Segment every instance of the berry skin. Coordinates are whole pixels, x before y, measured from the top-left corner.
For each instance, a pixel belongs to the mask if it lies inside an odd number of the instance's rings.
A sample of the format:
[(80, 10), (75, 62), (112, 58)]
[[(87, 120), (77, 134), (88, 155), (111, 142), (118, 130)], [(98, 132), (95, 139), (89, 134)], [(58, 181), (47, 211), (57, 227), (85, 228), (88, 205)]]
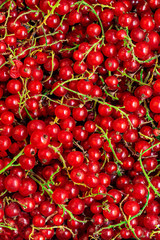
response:
[(76, 198), (74, 198), (69, 202), (68, 207), (69, 209), (73, 214), (78, 215), (82, 214), (84, 210), (85, 204), (84, 206), (84, 201), (80, 199)]
[(141, 59), (146, 59), (148, 56), (151, 50), (150, 51), (150, 47), (148, 43), (144, 42), (140, 42), (136, 44), (136, 46), (134, 50), (136, 57), (140, 58)]
[(118, 69), (119, 65), (119, 63), (117, 59), (113, 57), (108, 58), (105, 62), (105, 68), (109, 71), (116, 71)]
[(0, 136), (0, 145), (1, 151), (3, 151), (7, 150), (10, 146), (11, 145), (11, 141), (9, 137), (5, 136)]
[(102, 65), (102, 63), (104, 59), (102, 53), (99, 51), (93, 52), (95, 51), (91, 51), (88, 55), (87, 57), (87, 61), (90, 65), (95, 66), (99, 66), (101, 63)]
[(136, 199), (140, 200), (146, 197), (148, 193), (146, 186), (140, 183), (138, 183), (133, 186), (133, 191), (132, 196)]
[(77, 151), (73, 151), (75, 152), (70, 152), (67, 157), (67, 162), (72, 166), (76, 167), (80, 166), (83, 162), (84, 158), (82, 153)]
[(14, 119), (14, 114), (12, 112), (6, 111), (2, 113), (1, 116), (1, 120), (3, 124), (10, 125), (13, 123)]
[(4, 185), (7, 190), (7, 191), (12, 192), (17, 192), (19, 190), (21, 182), (21, 179), (17, 176), (8, 175), (5, 179), (4, 181)]
[(137, 98), (133, 96), (125, 98), (124, 103), (123, 103), (125, 107), (126, 110), (130, 112), (134, 112), (138, 109), (139, 105), (139, 102)]
[(159, 217), (151, 214), (147, 214), (144, 218), (144, 225), (146, 228), (150, 230), (155, 229), (159, 221), (158, 218)]
[(134, 216), (139, 212), (140, 208), (139, 204), (135, 201), (127, 201), (124, 205), (123, 210), (124, 208), (124, 213), (129, 216)]
[(153, 97), (150, 103), (150, 108), (152, 112), (156, 113), (160, 113), (160, 97), (158, 96), (154, 97)]
[[(136, 142), (135, 147), (136, 152), (141, 153), (143, 153), (143, 157), (148, 156), (150, 156), (151, 152), (151, 149), (147, 150), (149, 148), (150, 148), (151, 145), (146, 141), (140, 140), (142, 141)], [(147, 151), (144, 153), (142, 152)]]
[(104, 217), (108, 219), (109, 220), (114, 220), (118, 218), (120, 212), (119, 207), (115, 204), (111, 203), (113, 204), (110, 203), (110, 205), (109, 203), (105, 210), (103, 210), (103, 213)]
[(57, 117), (61, 119), (65, 119), (69, 117), (71, 112), (70, 113), (70, 109), (68, 107), (62, 106), (57, 106), (55, 110), (55, 113)]
[(22, 26), (18, 27), (17, 27), (15, 31), (15, 35), (17, 39), (23, 40), (27, 38), (28, 37), (28, 33), (26, 28)]
[(31, 144), (35, 147), (39, 149), (41, 149), (45, 148), (49, 145), (50, 141), (50, 137), (47, 132), (46, 132), (42, 130), (36, 130), (32, 133), (31, 138)]
[(13, 218), (18, 216), (20, 213), (20, 209), (18, 205), (16, 204), (18, 203), (10, 203), (5, 209), (5, 213), (7, 216), (12, 218), (13, 216)]
[(90, 38), (91, 37), (96, 37), (100, 35), (101, 31), (101, 29), (99, 25), (97, 24), (92, 24), (87, 27), (87, 31), (86, 31)]
[(116, 118), (118, 119), (114, 120), (113, 125), (113, 129), (117, 132), (123, 133), (126, 132), (127, 128), (128, 130), (128, 123), (127, 119), (123, 118)]
[(43, 227), (45, 225), (45, 221), (44, 217), (40, 215), (36, 215), (35, 217), (34, 215), (32, 222), (35, 227)]
[(20, 155), (19, 162), (21, 166), (24, 170), (29, 170), (33, 169), (33, 168), (35, 165), (35, 160), (36, 162), (35, 157), (28, 157), (24, 155), (22, 156), (21, 157)]
[(160, 25), (160, 21), (159, 18), (160, 14), (160, 10), (158, 8), (155, 12), (154, 17), (154, 19), (157, 25)]
[(68, 197), (69, 195), (67, 191), (61, 188), (57, 188), (53, 193), (52, 197), (55, 203), (57, 204), (61, 204), (65, 203), (68, 199)]

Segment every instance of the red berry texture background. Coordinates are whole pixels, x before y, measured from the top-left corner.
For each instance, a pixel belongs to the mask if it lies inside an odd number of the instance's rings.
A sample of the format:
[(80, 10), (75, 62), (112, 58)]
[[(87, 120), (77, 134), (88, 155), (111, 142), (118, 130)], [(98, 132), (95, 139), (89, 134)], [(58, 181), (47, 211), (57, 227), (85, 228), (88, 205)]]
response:
[(156, 240), (160, 240), (160, 0), (4, 0), (0, 0), (0, 240)]

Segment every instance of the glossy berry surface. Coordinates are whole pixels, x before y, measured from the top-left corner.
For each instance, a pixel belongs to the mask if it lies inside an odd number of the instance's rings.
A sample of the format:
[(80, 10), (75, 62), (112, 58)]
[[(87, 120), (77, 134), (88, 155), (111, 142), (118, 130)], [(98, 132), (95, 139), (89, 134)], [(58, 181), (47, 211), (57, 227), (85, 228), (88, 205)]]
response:
[(160, 212), (160, 81), (160, 0), (11, 0), (0, 0), (0, 240), (91, 240), (121, 240), (126, 239), (159, 240)]

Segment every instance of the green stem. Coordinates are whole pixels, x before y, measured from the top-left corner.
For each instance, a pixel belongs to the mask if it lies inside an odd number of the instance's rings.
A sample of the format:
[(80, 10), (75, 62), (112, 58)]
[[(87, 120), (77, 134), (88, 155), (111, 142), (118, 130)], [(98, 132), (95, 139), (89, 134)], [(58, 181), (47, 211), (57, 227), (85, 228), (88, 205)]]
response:
[(44, 34), (45, 39), (45, 43), (47, 47), (47, 38), (43, 25), (42, 26), (42, 30)]
[[(36, 10), (32, 10), (28, 11), (26, 13), (26, 11), (19, 15), (17, 17), (14, 22), (15, 22), (21, 17), (24, 15), (25, 15), (29, 14), (33, 12), (33, 13), (38, 11)], [(29, 9), (28, 6), (27, 8)]]
[(14, 231), (18, 229), (8, 226), (10, 225), (5, 225), (1, 223), (0, 222), (0, 227), (5, 228), (7, 228)]
[(50, 230), (59, 228), (60, 229), (66, 229), (70, 232), (72, 232), (70, 233), (74, 236), (73, 237), (77, 235), (74, 233), (73, 232), (71, 229), (63, 225), (59, 226), (55, 226), (47, 227), (34, 227), (35, 230), (44, 230), (49, 229), (47, 230), (51, 229)]
[[(54, 5), (53, 7), (50, 3), (49, 1), (48, 4), (51, 8), (51, 11), (48, 11), (50, 12), (46, 15), (42, 24), (43, 26), (43, 23), (46, 23), (46, 21), (50, 15), (54, 14), (55, 9), (58, 7), (61, 0), (57, 0), (57, 1)], [(40, 23), (40, 25), (41, 25), (41, 24)]]
[(133, 78), (126, 73), (121, 71), (118, 69), (118, 73), (119, 72), (123, 75), (121, 76), (125, 76), (133, 81), (140, 83), (139, 84), (148, 86), (149, 85), (145, 83), (136, 79), (137, 78)]
[[(114, 225), (110, 225), (106, 227), (102, 228), (99, 230), (95, 232), (95, 234), (99, 234), (103, 229), (109, 229), (119, 227), (123, 225), (126, 225), (127, 223), (127, 221), (123, 221), (119, 223)], [(140, 216), (148, 204), (149, 198), (149, 191), (148, 189), (148, 194), (146, 202), (142, 209), (141, 209), (137, 215), (131, 217), (130, 220), (130, 221), (135, 218)]]
[(56, 154), (57, 152), (62, 162), (63, 166), (63, 168), (67, 170), (68, 171), (65, 160), (62, 155), (61, 155), (59, 151), (55, 146), (51, 145), (48, 146), (54, 149), (53, 150), (55, 151)]
[(80, 1), (74, 4), (76, 4), (85, 5), (89, 7), (96, 16), (100, 24), (102, 32), (102, 45), (104, 45), (104, 41), (105, 35), (103, 26), (102, 22), (100, 18), (93, 7), (84, 1), (82, 1), (84, 0)]
[[(134, 235), (136, 239), (140, 240), (135, 233), (134, 229), (131, 225), (130, 222), (132, 219), (130, 216), (127, 222), (130, 229)], [(140, 216), (148, 204), (149, 198), (149, 190), (148, 188), (148, 193), (146, 202), (142, 209), (141, 208), (140, 214)]]
[(17, 160), (23, 153), (24, 149), (23, 149), (18, 153), (20, 154), (16, 155), (10, 163), (2, 169), (0, 170), (0, 174), (2, 174), (4, 172), (13, 165), (13, 163), (17, 161)]
[(30, 119), (33, 120), (33, 119), (30, 114), (26, 107), (24, 107), (25, 110)]
[(141, 153), (139, 159), (140, 165), (142, 169), (143, 173), (146, 178), (147, 181), (149, 185), (149, 187), (151, 187), (157, 196), (160, 197), (160, 193), (158, 191), (151, 182), (148, 175), (145, 170), (142, 162), (142, 158), (141, 160), (143, 154), (154, 147), (160, 144), (160, 143), (158, 143), (154, 145), (147, 149)]
[(67, 51), (71, 51), (77, 49), (79, 46), (77, 43), (74, 47), (70, 48), (61, 49), (60, 52)]
[(109, 144), (109, 148), (110, 147), (115, 158), (118, 163), (122, 164), (122, 162), (118, 159), (116, 154), (112, 146), (111, 141), (108, 137), (107, 135), (102, 128), (97, 125), (95, 126), (98, 126), (96, 127), (100, 129), (106, 139)]
[[(115, 97), (108, 93), (106, 89), (104, 89), (104, 91), (106, 94), (107, 95), (113, 99), (114, 100), (120, 100), (116, 97)], [(102, 82), (104, 87), (105, 87), (105, 83), (103, 78), (102, 77), (101, 75), (100, 78)]]
[[(158, 58), (160, 55), (157, 55), (153, 57), (143, 61), (138, 59), (135, 55), (134, 50), (135, 45), (133, 44), (132, 40), (129, 35), (129, 31), (127, 26), (126, 30), (127, 36), (124, 38), (126, 39), (130, 42), (127, 44), (127, 47), (131, 49), (132, 53), (133, 58), (138, 62), (142, 64), (145, 63), (147, 63), (155, 59), (159, 59)], [(131, 48), (130, 47), (131, 45)]]
[(71, 218), (72, 219), (78, 222), (85, 223), (87, 222), (87, 220), (83, 221), (76, 218), (74, 216), (71, 211), (68, 210), (64, 205), (60, 204), (58, 204), (59, 207), (63, 209), (63, 211), (68, 213)]
[(0, 198), (1, 197), (7, 193), (7, 190), (6, 190), (0, 194)]
[(148, 176), (149, 175), (153, 172), (154, 172), (158, 169), (160, 169), (160, 164), (156, 166), (156, 168), (148, 172)]
[(29, 176), (42, 187), (43, 193), (45, 191), (50, 197), (52, 200), (51, 196), (53, 193), (53, 191), (51, 189), (49, 190), (37, 179), (32, 175)]
[(9, 1), (11, 0), (7, 0), (0, 5), (0, 9)]
[(63, 88), (76, 94), (84, 97), (89, 99), (90, 100), (91, 100), (95, 101), (101, 104), (103, 104), (115, 109), (120, 112), (121, 112), (122, 116), (124, 115), (127, 119), (131, 126), (132, 126), (132, 124), (128, 116), (128, 114), (127, 114), (123, 111), (120, 109), (125, 107), (117, 107), (108, 103), (104, 101), (99, 100), (99, 98), (94, 98), (90, 96), (88, 96), (84, 94), (77, 92), (64, 86), (63, 85), (67, 82), (70, 82), (68, 81), (64, 82), (63, 83), (56, 86), (51, 92), (52, 94), (59, 86), (63, 86), (64, 87)]
[[(25, 49), (24, 51), (19, 54), (15, 56), (13, 56), (12, 60), (16, 59), (17, 58), (23, 54), (27, 51), (33, 49), (33, 48), (36, 49), (38, 48), (39, 50), (42, 46), (42, 48), (46, 46), (44, 45), (40, 45), (36, 46), (34, 43), (34, 45), (30, 47)], [(0, 69), (7, 64), (10, 64), (10, 61), (7, 61), (1, 65), (0, 68)], [(58, 40), (60, 41), (55, 41), (54, 44), (56, 44), (56, 43), (65, 41), (67, 40)], [(47, 46), (52, 46), (53, 44), (52, 42), (51, 44), (47, 44)], [(19, 48), (17, 48), (13, 51), (15, 51)], [(48, 34), (48, 35), (52, 35), (50, 34)], [(47, 37), (47, 33), (46, 35)]]
[(59, 172), (60, 168), (59, 165), (57, 169), (53, 174), (52, 174), (47, 182), (47, 186), (50, 184), (54, 184), (53, 181), (53, 177)]
[(93, 4), (94, 7), (99, 6), (103, 8), (115, 9), (116, 8), (109, 5), (106, 5), (98, 3), (97, 4)]

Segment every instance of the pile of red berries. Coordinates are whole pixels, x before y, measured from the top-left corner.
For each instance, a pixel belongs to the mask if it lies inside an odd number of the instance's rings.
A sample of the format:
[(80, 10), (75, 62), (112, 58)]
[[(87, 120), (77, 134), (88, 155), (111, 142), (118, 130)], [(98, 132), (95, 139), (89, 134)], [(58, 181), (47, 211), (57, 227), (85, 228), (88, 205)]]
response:
[(154, 240), (160, 240), (160, 83), (160, 0), (4, 0), (0, 0), (0, 240), (119, 240), (123, 239)]

